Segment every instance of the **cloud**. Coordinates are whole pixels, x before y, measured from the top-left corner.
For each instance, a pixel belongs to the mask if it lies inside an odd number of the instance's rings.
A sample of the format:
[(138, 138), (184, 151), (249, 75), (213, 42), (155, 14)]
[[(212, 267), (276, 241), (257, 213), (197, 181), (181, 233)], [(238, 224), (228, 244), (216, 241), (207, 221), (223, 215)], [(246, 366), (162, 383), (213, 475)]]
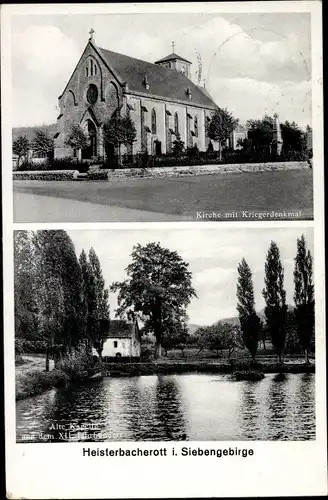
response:
[(65, 75), (73, 70), (81, 54), (74, 40), (65, 35), (57, 26), (39, 26), (31, 25), (25, 29), (22, 33), (15, 34), (13, 37), (13, 54), (19, 53), (21, 61), (23, 61), (25, 70), (30, 73), (38, 75), (40, 82), (43, 79)]

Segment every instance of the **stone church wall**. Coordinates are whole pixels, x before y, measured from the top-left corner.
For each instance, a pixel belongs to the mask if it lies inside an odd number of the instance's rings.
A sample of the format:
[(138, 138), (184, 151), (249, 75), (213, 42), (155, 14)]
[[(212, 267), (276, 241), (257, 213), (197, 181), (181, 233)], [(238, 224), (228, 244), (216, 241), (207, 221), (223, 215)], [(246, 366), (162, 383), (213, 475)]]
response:
[[(66, 146), (65, 141), (70, 129), (71, 123), (78, 123), (84, 128), (88, 119), (95, 123), (96, 127), (111, 116), (119, 104), (123, 104), (123, 94), (115, 76), (107, 68), (90, 44), (89, 44), (70, 79), (66, 88), (59, 99), (60, 114), (57, 120), (57, 132), (60, 135), (55, 139), (56, 157), (71, 156), (73, 153), (71, 149)], [(88, 89), (91, 84), (95, 85), (98, 90), (98, 96), (96, 101), (92, 106), (87, 100), (87, 93)], [(101, 133), (98, 133), (98, 153), (102, 154), (102, 146)], [(90, 66), (92, 60), (93, 74), (91, 75)], [(85, 71), (88, 66), (88, 77)], [(96, 74), (94, 69), (96, 66)]]
[[(93, 123), (97, 131), (97, 156), (104, 156), (104, 151), (102, 137), (102, 125), (105, 120), (110, 118), (119, 105), (122, 113), (129, 112), (137, 131), (137, 139), (133, 145), (132, 154), (141, 152), (144, 144), (149, 154), (155, 154), (155, 141), (161, 142), (161, 153), (165, 154), (171, 151), (176, 136), (167, 130), (175, 131), (175, 112), (178, 116), (180, 136), (186, 147), (196, 144), (201, 151), (206, 150), (209, 141), (205, 136), (205, 118), (211, 114), (211, 110), (206, 110), (190, 105), (164, 101), (159, 98), (143, 97), (123, 92), (122, 85), (117, 78), (107, 67), (91, 44), (88, 44), (63, 93), (59, 98), (59, 115), (57, 119), (57, 136), (55, 140), (55, 158), (61, 158), (74, 155), (73, 150), (67, 146), (66, 142), (72, 123), (80, 124), (87, 131), (89, 121)], [(87, 95), (90, 84), (96, 86), (98, 94), (94, 103), (88, 102)], [(156, 133), (152, 133), (152, 125), (151, 121), (152, 109), (156, 110)], [(190, 133), (195, 131), (194, 122), (196, 116), (198, 121), (198, 137)], [(121, 153), (132, 153), (123, 146)], [(213, 144), (214, 149), (218, 149), (218, 145)]]

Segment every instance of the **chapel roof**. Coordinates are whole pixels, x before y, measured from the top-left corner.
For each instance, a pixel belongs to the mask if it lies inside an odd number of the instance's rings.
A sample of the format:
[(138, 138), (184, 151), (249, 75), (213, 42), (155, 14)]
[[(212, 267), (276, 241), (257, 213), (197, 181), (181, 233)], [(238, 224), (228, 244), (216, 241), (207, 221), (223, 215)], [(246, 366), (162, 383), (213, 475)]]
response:
[[(127, 82), (129, 91), (134, 92), (138, 92), (147, 95), (165, 98), (169, 100), (180, 101), (190, 105), (199, 105), (208, 109), (215, 109), (217, 106), (215, 102), (182, 73), (174, 69), (168, 68), (155, 64), (101, 48), (97, 48), (109, 65), (124, 82)], [(149, 90), (144, 86), (145, 76), (149, 85)], [(187, 97), (188, 88), (192, 98)]]
[(124, 320), (111, 320), (109, 325), (109, 329), (108, 333), (107, 338), (131, 338), (133, 333), (135, 323), (131, 322), (128, 322)]

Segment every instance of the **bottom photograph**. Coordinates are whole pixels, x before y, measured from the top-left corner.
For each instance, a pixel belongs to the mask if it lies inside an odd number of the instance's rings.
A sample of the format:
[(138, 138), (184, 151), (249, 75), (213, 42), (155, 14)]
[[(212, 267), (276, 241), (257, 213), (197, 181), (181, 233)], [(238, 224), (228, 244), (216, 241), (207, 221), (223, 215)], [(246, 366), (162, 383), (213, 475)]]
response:
[(294, 441), (315, 439), (315, 359), (313, 249), (313, 229), (309, 227), (220, 227), (127, 229), (14, 231), (15, 354), (16, 442), (23, 443), (134, 441), (238, 441), (251, 440)]

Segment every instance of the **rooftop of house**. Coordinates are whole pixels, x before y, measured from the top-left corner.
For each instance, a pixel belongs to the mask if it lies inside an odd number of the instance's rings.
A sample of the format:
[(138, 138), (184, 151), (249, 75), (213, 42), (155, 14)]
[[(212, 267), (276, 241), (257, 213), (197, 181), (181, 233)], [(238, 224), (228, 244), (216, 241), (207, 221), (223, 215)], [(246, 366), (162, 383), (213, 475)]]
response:
[[(93, 44), (94, 48), (100, 53), (108, 64), (121, 79), (122, 81), (127, 83), (129, 92), (141, 93), (145, 95), (161, 97), (169, 100), (178, 101), (191, 105), (197, 105), (209, 109), (214, 110), (217, 106), (209, 94), (192, 82), (189, 78), (179, 71), (156, 64), (145, 61), (97, 47)], [(167, 60), (166, 58), (156, 62)], [(172, 54), (166, 57), (170, 58)], [(147, 85), (144, 83), (146, 79)], [(174, 54), (175, 58), (178, 55)]]
[(132, 335), (135, 327), (136, 322), (128, 322), (124, 320), (111, 320), (110, 322), (108, 336), (107, 334), (107, 338), (131, 338)]

